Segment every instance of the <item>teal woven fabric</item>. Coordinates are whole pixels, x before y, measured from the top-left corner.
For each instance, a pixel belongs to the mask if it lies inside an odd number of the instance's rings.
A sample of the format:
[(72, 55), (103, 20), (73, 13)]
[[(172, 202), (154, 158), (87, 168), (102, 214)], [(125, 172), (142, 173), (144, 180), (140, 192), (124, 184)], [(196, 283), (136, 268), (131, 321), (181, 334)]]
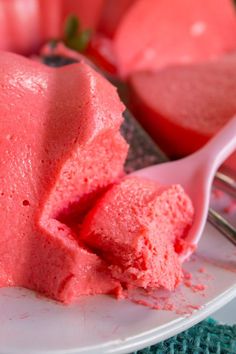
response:
[(208, 319), (179, 334), (167, 340), (147, 348), (138, 351), (132, 354), (236, 354), (236, 325), (231, 326), (218, 324), (217, 322), (212, 319)]

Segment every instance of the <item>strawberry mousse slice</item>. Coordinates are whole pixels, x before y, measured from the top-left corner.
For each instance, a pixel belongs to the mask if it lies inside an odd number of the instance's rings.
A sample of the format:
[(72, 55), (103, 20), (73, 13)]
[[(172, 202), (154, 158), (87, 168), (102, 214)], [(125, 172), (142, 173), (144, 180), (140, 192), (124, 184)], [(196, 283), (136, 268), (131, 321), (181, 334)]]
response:
[[(133, 74), (130, 79), (131, 97), (131, 103), (136, 115), (146, 129), (160, 145), (165, 151), (174, 157), (179, 157), (194, 152), (206, 143), (236, 112), (236, 103), (235, 99), (236, 91), (236, 56), (231, 55), (214, 62), (197, 64), (173, 66), (158, 72), (141, 72)], [(231, 159), (236, 169), (236, 157)]]
[(214, 59), (226, 51), (229, 51), (236, 48), (236, 20), (235, 11), (233, 7), (233, 1), (229, 0), (218, 0), (216, 5), (216, 0), (147, 0), (137, 0), (128, 9), (120, 21), (113, 37), (113, 44), (119, 72), (121, 76), (126, 77), (132, 72), (145, 69), (156, 70), (174, 63), (187, 63), (199, 61), (203, 61), (207, 59)]
[(127, 145), (119, 132), (122, 121), (123, 107), (113, 86), (83, 62), (57, 69), (48, 67), (15, 54), (3, 52), (0, 56), (0, 84), (1, 88), (0, 101), (1, 118), (0, 173), (0, 198), (2, 214), (0, 221), (0, 251), (1, 255), (0, 270), (0, 287), (9, 286), (21, 286), (38, 291), (52, 298), (68, 303), (81, 294), (90, 294), (119, 292), (120, 284), (112, 279), (105, 263), (78, 241), (73, 227), (76, 214), (76, 224), (82, 221), (87, 211), (107, 187), (123, 174), (123, 167), (127, 152)]
[(172, 291), (180, 282), (182, 278), (182, 271), (178, 253), (192, 224), (193, 218), (193, 207), (189, 198), (180, 185), (163, 186), (151, 181), (135, 177), (128, 176), (119, 183), (113, 186), (97, 203), (86, 217), (81, 229), (80, 238), (110, 265), (110, 269), (114, 278), (118, 279), (125, 287), (141, 287), (147, 289), (163, 287)]

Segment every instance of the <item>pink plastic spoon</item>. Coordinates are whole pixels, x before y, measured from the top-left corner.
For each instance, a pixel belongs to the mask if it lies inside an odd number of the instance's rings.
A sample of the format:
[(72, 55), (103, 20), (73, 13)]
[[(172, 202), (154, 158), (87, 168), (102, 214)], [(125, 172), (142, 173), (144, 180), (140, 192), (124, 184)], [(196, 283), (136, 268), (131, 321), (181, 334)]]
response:
[(214, 176), (218, 168), (233, 151), (236, 150), (236, 116), (234, 116), (205, 146), (193, 154), (185, 158), (176, 161), (164, 163), (150, 167), (134, 172), (135, 175), (153, 180), (163, 184), (181, 184), (192, 200), (195, 210), (195, 215), (193, 224), (186, 239), (189, 246), (180, 257), (182, 261), (186, 260), (191, 254), (198, 243), (202, 234), (207, 218), (209, 206), (211, 188)]

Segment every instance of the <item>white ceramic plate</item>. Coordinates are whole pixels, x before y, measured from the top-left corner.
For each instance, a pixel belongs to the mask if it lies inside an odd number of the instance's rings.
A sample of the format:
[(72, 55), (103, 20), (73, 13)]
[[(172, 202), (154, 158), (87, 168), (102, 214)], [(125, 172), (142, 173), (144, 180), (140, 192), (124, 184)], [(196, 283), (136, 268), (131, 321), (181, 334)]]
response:
[[(33, 354), (38, 353), (43, 354), (102, 353), (128, 353), (165, 339), (180, 332), (198, 322), (228, 302), (236, 296), (236, 249), (211, 226), (207, 224), (197, 255), (184, 267), (193, 274), (192, 282), (204, 280), (207, 285), (207, 289), (201, 293), (196, 293), (183, 285), (179, 291), (183, 293), (186, 303), (180, 302), (179, 309), (189, 304), (194, 305), (201, 305), (200, 309), (187, 316), (179, 315), (174, 312), (153, 310), (127, 301), (119, 301), (107, 296), (81, 298), (78, 303), (68, 307), (41, 298), (30, 292), (20, 289), (1, 289), (0, 294), (0, 354), (16, 353)], [(198, 271), (204, 266), (204, 274)], [(173, 293), (169, 301), (178, 295)]]

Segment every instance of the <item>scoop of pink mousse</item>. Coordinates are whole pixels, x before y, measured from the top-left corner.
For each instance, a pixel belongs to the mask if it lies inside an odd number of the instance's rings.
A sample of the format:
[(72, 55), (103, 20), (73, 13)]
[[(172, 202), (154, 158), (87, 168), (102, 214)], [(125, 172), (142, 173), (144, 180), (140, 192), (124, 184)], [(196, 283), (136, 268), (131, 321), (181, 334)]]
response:
[(180, 282), (182, 278), (182, 271), (178, 254), (178, 250), (192, 224), (193, 216), (193, 207), (189, 198), (180, 185), (163, 186), (151, 181), (133, 177), (127, 177), (111, 188), (98, 202), (86, 218), (82, 226), (80, 236), (86, 244), (90, 247), (109, 264), (113, 277), (120, 281), (125, 287), (135, 286), (147, 289), (163, 287), (172, 291)]

